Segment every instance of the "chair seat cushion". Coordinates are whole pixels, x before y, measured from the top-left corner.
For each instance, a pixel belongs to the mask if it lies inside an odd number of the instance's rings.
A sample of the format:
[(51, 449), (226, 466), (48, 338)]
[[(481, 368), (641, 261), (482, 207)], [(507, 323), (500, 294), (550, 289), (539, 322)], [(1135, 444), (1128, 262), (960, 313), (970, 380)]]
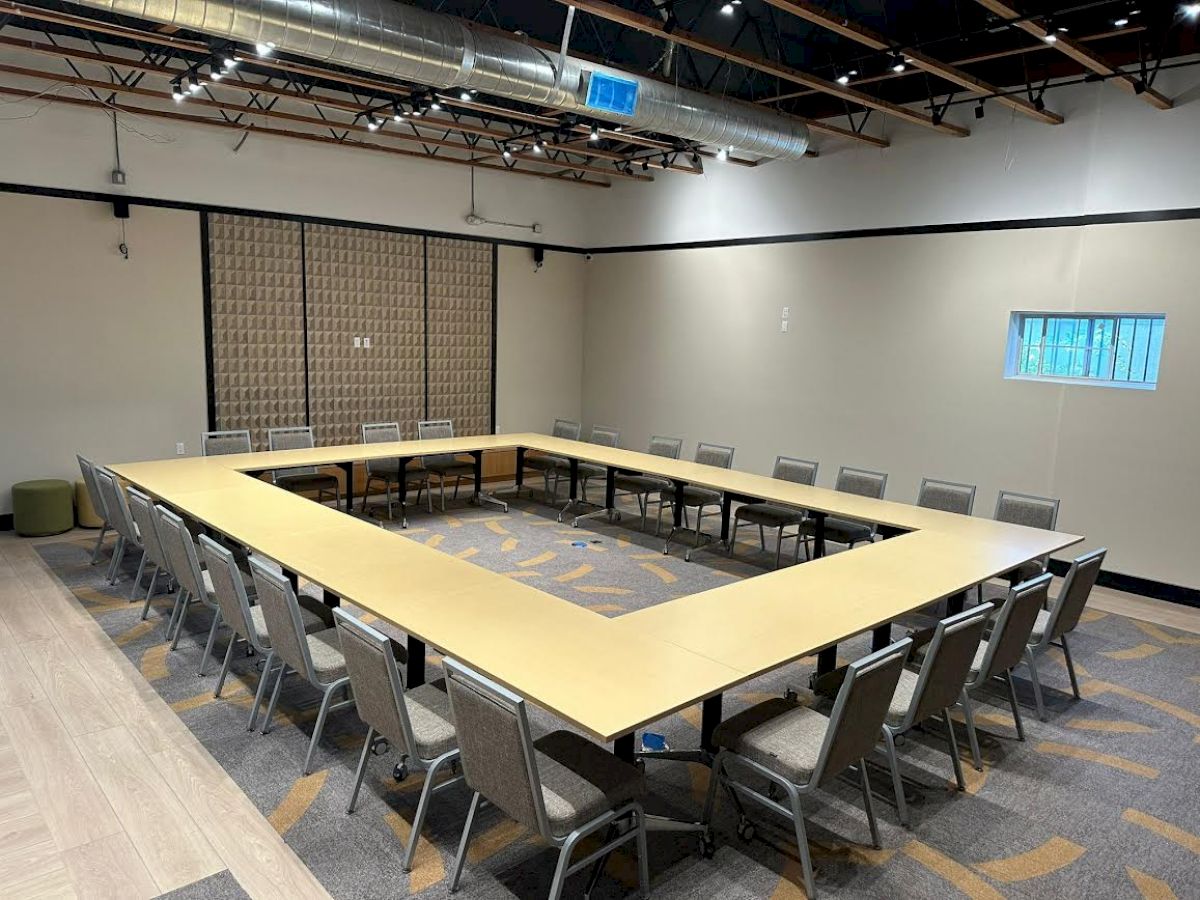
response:
[(806, 513), (800, 509), (768, 503), (751, 503), (739, 507), (734, 514), (736, 519), (764, 526), (777, 527), (800, 524), (806, 517)]
[(650, 475), (628, 474), (617, 474), (614, 479), (614, 483), (617, 490), (639, 494), (662, 491), (670, 487), (669, 480)]
[[(399, 471), (398, 460), (390, 459), (369, 460), (369, 474), (371, 478), (382, 479), (393, 483), (399, 481)], [(424, 480), (427, 476), (427, 472), (424, 466), (416, 460), (412, 460), (407, 465), (405, 471), (405, 478), (408, 483), (413, 483)]]
[(569, 462), (566, 458), (547, 454), (539, 454), (541, 455), (525, 456), (524, 463), (525, 468), (541, 471), (545, 471), (552, 470), (559, 467), (569, 467)]
[(454, 459), (427, 459), (424, 466), (429, 472), (434, 473), (443, 478), (460, 477), (473, 477), (475, 469), (474, 462)]
[(578, 476), (582, 479), (588, 479), (605, 478), (607, 473), (606, 467), (600, 465), (588, 463), (578, 463)]
[(898, 726), (904, 721), (910, 709), (918, 680), (918, 674), (908, 669), (903, 669), (885, 717), (886, 724), (893, 726)]
[[(688, 485), (683, 487), (683, 505), (689, 507), (697, 507), (706, 505), (717, 504), (721, 502), (721, 492), (705, 488)], [(660, 491), (664, 501), (673, 502), (675, 497), (675, 490), (673, 487)]]
[[(271, 645), (262, 608), (258, 605), (250, 606), (250, 625), (255, 631), (255, 635), (261, 646), (269, 649)], [(306, 633), (310, 634), (324, 630), (328, 627), (322, 618), (302, 605), (301, 610), (301, 619)]]
[(308, 644), (314, 672), (320, 682), (328, 683), (346, 676), (347, 669), (336, 628), (328, 628), (308, 635)]
[(717, 745), (765, 767), (794, 783), (807, 783), (815, 769), (829, 723), (828, 716), (784, 698), (772, 698), (749, 708), (722, 722), (714, 732), (713, 739)]
[[(871, 540), (873, 530), (871, 525), (851, 520), (842, 519), (834, 517), (826, 517), (824, 532), (826, 540), (845, 544), (863, 542)], [(810, 535), (815, 534), (816, 524), (816, 519), (808, 519), (800, 527), (803, 534)]]
[(336, 475), (329, 473), (319, 473), (295, 474), (281, 474), (276, 476), (276, 485), (287, 490), (297, 492), (302, 491), (326, 489), (335, 491), (340, 490), (340, 482)]
[(406, 691), (404, 695), (416, 745), (414, 749), (417, 756), (425, 760), (431, 760), (457, 747), (457, 739), (444, 679)]
[(551, 830), (556, 836), (563, 836), (605, 812), (616, 808), (640, 797), (644, 789), (643, 773), (636, 767), (621, 760), (604, 748), (574, 733), (560, 730), (551, 733), (535, 741), (537, 765), (547, 816)]
[(1038, 577), (1046, 570), (1041, 559), (1029, 561), (1002, 573), (996, 577), (1005, 579), (1015, 584)]

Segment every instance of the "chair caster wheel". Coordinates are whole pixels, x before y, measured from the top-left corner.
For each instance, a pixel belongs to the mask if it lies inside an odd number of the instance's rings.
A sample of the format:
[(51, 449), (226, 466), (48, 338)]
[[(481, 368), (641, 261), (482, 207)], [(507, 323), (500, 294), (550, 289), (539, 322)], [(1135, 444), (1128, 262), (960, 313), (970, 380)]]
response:
[(736, 832), (740, 840), (747, 843), (753, 840), (755, 835), (755, 828), (754, 824), (744, 817), (739, 820)]
[(703, 859), (712, 859), (715, 855), (716, 846), (714, 840), (710, 834), (704, 834), (700, 839), (700, 852)]
[(394, 780), (398, 783), (401, 783), (406, 780), (409, 774), (407, 764), (402, 762), (394, 767), (392, 775)]
[(381, 756), (390, 751), (390, 742), (384, 737), (373, 742), (371, 752), (373, 756)]

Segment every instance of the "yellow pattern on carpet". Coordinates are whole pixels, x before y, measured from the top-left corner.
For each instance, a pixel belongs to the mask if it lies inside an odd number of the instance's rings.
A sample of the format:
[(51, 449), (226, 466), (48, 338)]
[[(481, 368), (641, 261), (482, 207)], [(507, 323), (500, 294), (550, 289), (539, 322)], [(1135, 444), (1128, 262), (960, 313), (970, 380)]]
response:
[(965, 866), (920, 841), (912, 840), (902, 848), (905, 854), (944, 879), (973, 900), (1003, 900), (1003, 896)]
[(1086, 852), (1086, 848), (1059, 836), (1055, 836), (1031, 850), (1005, 858), (975, 864), (974, 868), (994, 880), (1005, 884), (1044, 876), (1072, 864)]
[(280, 835), (285, 835), (304, 816), (323, 788), (329, 775), (329, 769), (325, 769), (297, 779), (282, 800), (267, 818), (270, 823)]
[(1146, 829), (1189, 850), (1195, 854), (1200, 855), (1200, 837), (1184, 830), (1175, 825), (1138, 810), (1130, 808), (1123, 812), (1122, 819)]
[(1138, 660), (1148, 658), (1162, 652), (1164, 648), (1148, 643), (1143, 643), (1134, 647), (1121, 650), (1105, 651), (1101, 651), (1101, 655), (1117, 660)]
[(1040, 742), (1033, 748), (1038, 752), (1067, 757), (1100, 764), (1149, 779), (1158, 779), (1159, 770), (1122, 757), (1103, 753), (1087, 748), (1055, 742)]
[(1177, 895), (1165, 881), (1158, 879), (1130, 866), (1126, 866), (1126, 871), (1131, 881), (1145, 900), (1178, 900)]

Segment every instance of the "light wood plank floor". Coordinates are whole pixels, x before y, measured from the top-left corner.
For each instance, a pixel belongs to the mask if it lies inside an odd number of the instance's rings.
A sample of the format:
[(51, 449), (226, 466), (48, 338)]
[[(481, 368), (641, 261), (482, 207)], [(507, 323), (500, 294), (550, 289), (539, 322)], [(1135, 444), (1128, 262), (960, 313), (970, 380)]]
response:
[[(0, 533), (0, 896), (7, 898), (43, 897), (150, 898), (227, 868), (252, 897), (323, 898), (329, 895), (253, 805), (74, 598), (51, 576), (34, 550), (35, 541)], [(1090, 603), (1093, 607), (1200, 634), (1200, 610), (1097, 588)]]

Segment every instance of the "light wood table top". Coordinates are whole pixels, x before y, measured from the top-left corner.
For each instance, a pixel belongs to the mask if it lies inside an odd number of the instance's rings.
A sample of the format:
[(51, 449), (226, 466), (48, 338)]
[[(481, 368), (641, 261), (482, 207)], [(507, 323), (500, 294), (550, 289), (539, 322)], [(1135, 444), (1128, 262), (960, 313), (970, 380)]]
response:
[[(110, 465), (118, 475), (196, 519), (370, 613), (475, 668), (602, 741), (612, 740), (772, 669), (864, 631), (1032, 559), (1073, 544), (1083, 538), (864, 498), (731, 470), (529, 433), (319, 448)], [(242, 472), (434, 454), (513, 449), (519, 447), (676, 479), (711, 488), (914, 531), (897, 538), (686, 597), (612, 619), (283, 490)]]

